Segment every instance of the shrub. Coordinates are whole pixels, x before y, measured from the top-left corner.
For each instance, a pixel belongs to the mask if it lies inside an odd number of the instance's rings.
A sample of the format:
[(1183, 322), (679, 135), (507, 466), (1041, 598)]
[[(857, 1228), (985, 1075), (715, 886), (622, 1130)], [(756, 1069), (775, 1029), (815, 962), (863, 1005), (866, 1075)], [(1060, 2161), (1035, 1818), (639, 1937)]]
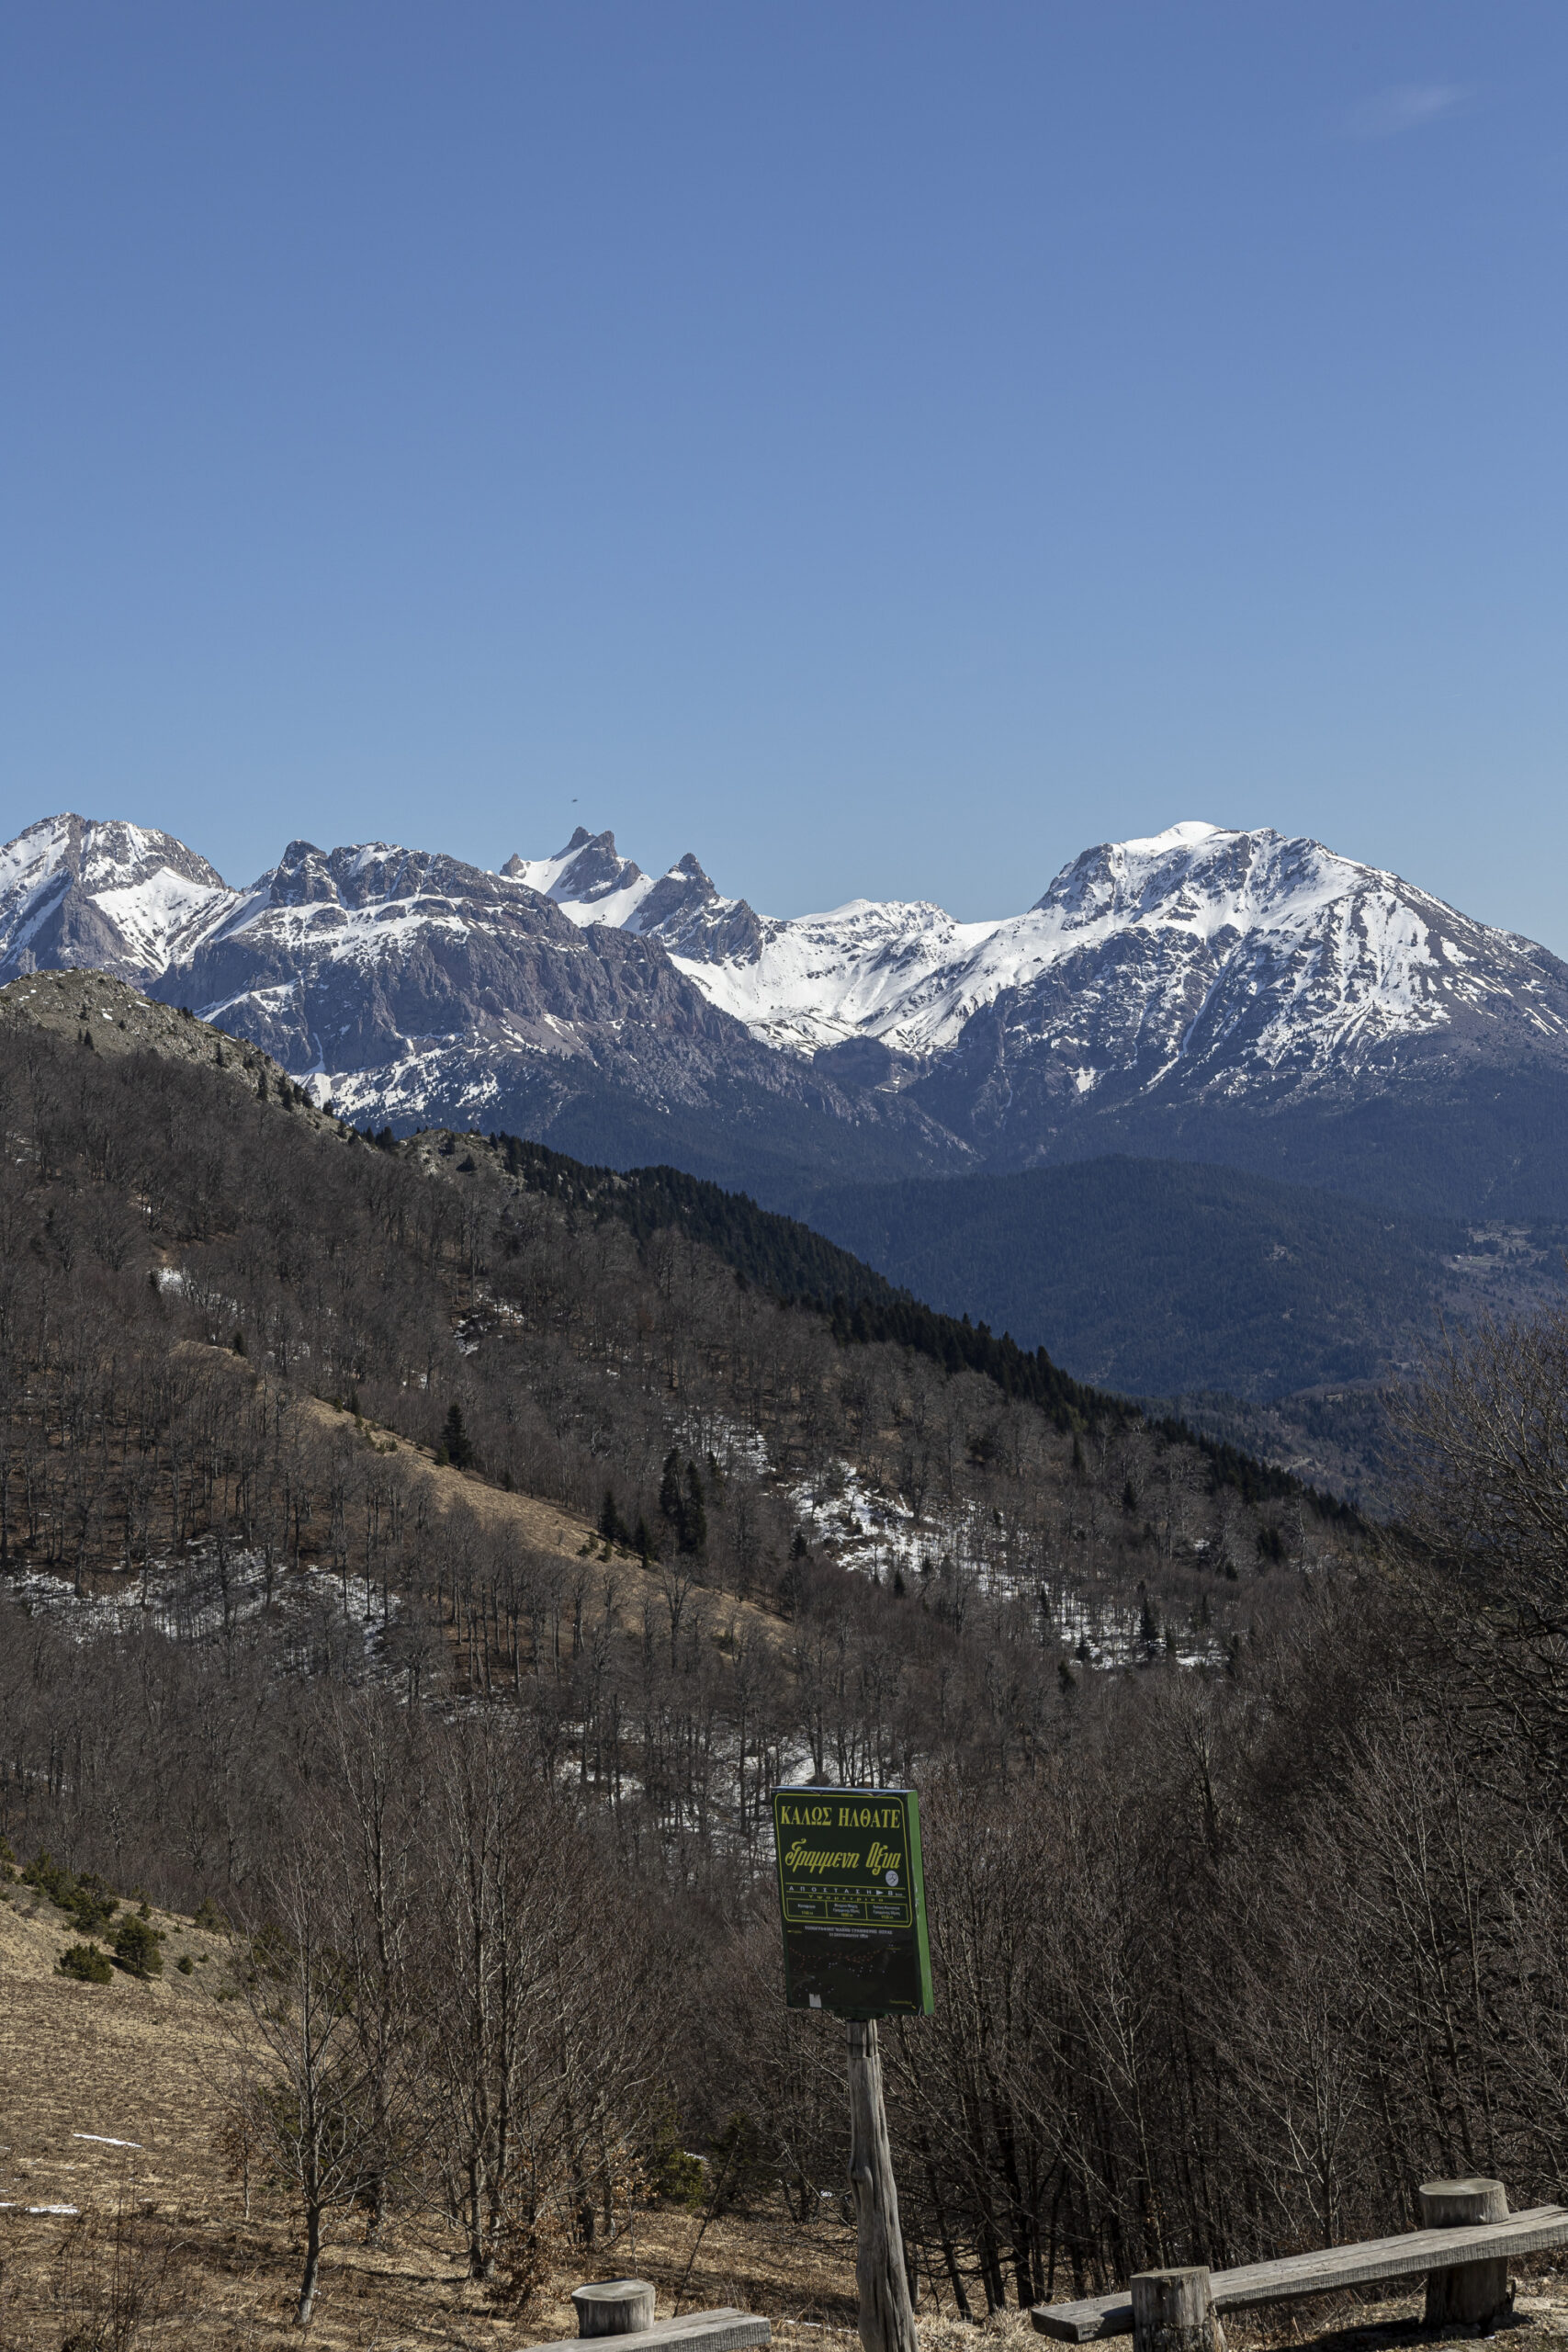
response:
[(94, 1984), (106, 1984), (111, 1981), (113, 1973), (108, 1957), (94, 1942), (73, 1944), (62, 1952), (57, 1964), (59, 1973), (76, 1981)]
[(705, 2191), (706, 2169), (701, 2158), (684, 2151), (678, 2151), (666, 2159), (656, 2183), (659, 2193), (694, 2211), (701, 2211)]
[(162, 1935), (139, 1917), (131, 1915), (122, 1920), (114, 1939), (114, 1951), (120, 1965), (129, 1973), (144, 1981), (163, 1972)]
[(59, 1908), (69, 1914), (84, 1935), (90, 1937), (105, 1926), (118, 1906), (116, 1897), (104, 1881), (93, 1871), (76, 1875), (55, 1862), (47, 1850), (41, 1850), (20, 1874), (23, 1883), (38, 1888)]
[(62, 1909), (69, 1907), (70, 1895), (74, 1890), (74, 1882), (71, 1873), (56, 1863), (47, 1850), (42, 1849), (21, 1872), (22, 1882), (38, 1889)]
[(705, 2168), (701, 2159), (685, 2151), (673, 2109), (666, 2107), (659, 2113), (637, 2153), (646, 2193), (665, 2202), (697, 2211), (703, 2206), (705, 2185)]
[(744, 2112), (733, 2113), (712, 2145), (708, 2160), (714, 2170), (713, 2211), (722, 2213), (765, 2191), (776, 2177), (768, 2161), (766, 2141), (752, 2119)]
[(186, 1975), (193, 1973), (193, 1963), (190, 1954), (182, 1954), (176, 1964), (179, 1973)]
[(205, 1895), (194, 1917), (193, 1925), (203, 1931), (214, 1933), (228, 1933), (229, 1921), (209, 1895)]
[(76, 1877), (74, 1888), (67, 1905), (82, 1932), (89, 1937), (105, 1927), (118, 1907), (117, 1898), (107, 1883), (94, 1872), (84, 1872)]

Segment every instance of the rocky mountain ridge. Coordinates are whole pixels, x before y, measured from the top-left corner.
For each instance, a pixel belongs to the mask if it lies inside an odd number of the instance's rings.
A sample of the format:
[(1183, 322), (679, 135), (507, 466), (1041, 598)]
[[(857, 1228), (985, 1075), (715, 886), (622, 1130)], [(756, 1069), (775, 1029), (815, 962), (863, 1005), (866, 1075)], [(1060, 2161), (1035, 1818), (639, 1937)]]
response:
[(502, 1126), (606, 1160), (665, 1159), (799, 1206), (818, 1182), (1021, 1167), (1117, 1150), (1224, 1160), (1334, 1184), (1336, 1151), (1363, 1193), (1449, 1133), (1468, 1169), (1463, 1213), (1502, 1207), (1498, 1187), (1568, 1186), (1544, 1171), (1568, 1130), (1568, 968), (1541, 946), (1474, 922), (1419, 888), (1303, 839), (1187, 820), (1156, 836), (1085, 850), (1022, 914), (965, 925), (931, 904), (858, 901), (821, 915), (773, 919), (721, 894), (692, 854), (653, 876), (582, 827), (553, 858), (511, 857), (500, 872), (384, 842), (322, 850), (298, 841), (249, 889), (231, 889), (207, 862), (170, 835), (64, 815), (36, 824), (0, 852), (0, 982), (39, 967), (93, 966), (249, 1038), (359, 1122)]

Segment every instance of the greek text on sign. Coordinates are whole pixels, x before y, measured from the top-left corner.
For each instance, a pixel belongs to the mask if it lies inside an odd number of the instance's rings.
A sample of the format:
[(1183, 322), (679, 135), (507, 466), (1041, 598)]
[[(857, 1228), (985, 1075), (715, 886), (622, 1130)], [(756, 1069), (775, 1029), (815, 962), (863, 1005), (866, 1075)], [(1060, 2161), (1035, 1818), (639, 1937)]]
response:
[(912, 1791), (812, 1790), (779, 1790), (774, 1796), (775, 1834), (789, 2006), (825, 2008), (848, 2018), (930, 2013), (932, 2005), (924, 1906), (918, 1798)]

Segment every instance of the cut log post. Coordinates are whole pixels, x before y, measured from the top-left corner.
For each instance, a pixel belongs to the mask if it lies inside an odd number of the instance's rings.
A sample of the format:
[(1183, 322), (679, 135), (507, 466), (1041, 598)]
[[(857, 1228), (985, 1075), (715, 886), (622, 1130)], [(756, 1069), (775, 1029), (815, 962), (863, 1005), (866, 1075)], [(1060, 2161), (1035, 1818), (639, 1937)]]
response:
[(850, 2177), (856, 2214), (859, 2331), (863, 2352), (919, 2352), (885, 2110), (876, 2023), (873, 2020), (848, 2022), (851, 2132)]
[(1224, 2352), (1224, 2335), (1214, 2311), (1211, 2275), (1207, 2266), (1161, 2269), (1134, 2275), (1130, 2282), (1134, 2352)]
[(654, 2324), (655, 2290), (652, 2285), (637, 2279), (623, 2278), (589, 2283), (573, 2290), (571, 2300), (577, 2315), (580, 2338), (616, 2336), (647, 2329)]
[[(1425, 2323), (1429, 2329), (1465, 2324), (1490, 2330), (1511, 2307), (1506, 2257), (1428, 2272)], [(1499, 2222), (1508, 2219), (1507, 2198), (1503, 2185), (1495, 2179), (1470, 2177), (1425, 2183), (1418, 2190), (1423, 2227), (1440, 2228)]]

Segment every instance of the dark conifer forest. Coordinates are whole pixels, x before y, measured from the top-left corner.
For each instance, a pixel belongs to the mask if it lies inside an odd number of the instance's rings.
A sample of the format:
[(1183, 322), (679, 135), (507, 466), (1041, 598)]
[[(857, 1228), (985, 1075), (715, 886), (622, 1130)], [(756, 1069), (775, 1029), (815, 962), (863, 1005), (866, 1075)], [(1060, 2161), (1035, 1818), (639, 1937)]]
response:
[(1404, 1404), (1401, 1520), (1372, 1527), (1281, 1474), (1067, 1379), (1043, 1354), (929, 1310), (813, 1235), (665, 1169), (613, 1177), (501, 1136), (366, 1136), (314, 1109), (261, 1054), (111, 981), (35, 974), (0, 998), (0, 1827), (14, 1860), (228, 1920), (249, 1943), (275, 2119), (294, 2063), (276, 1988), (324, 1966), (344, 2009), (335, 2190), (378, 2217), (424, 2198), (462, 2215), (474, 2276), (614, 2240), (635, 2185), (657, 2186), (684, 2145), (744, 2149), (734, 2188), (807, 2214), (843, 2173), (841, 2028), (784, 2011), (768, 1794), (785, 1781), (918, 1786), (927, 1828), (937, 2013), (884, 2035), (900, 2195), (919, 2264), (949, 2304), (975, 2315), (1191, 2258), (1220, 2264), (1408, 2223), (1411, 2184), (1433, 2173), (1497, 2173), (1519, 2205), (1562, 2193), (1568, 2080), (1568, 1891), (1561, 1829), (1568, 1620), (1568, 1323), (1488, 1327), (1433, 1362)]

